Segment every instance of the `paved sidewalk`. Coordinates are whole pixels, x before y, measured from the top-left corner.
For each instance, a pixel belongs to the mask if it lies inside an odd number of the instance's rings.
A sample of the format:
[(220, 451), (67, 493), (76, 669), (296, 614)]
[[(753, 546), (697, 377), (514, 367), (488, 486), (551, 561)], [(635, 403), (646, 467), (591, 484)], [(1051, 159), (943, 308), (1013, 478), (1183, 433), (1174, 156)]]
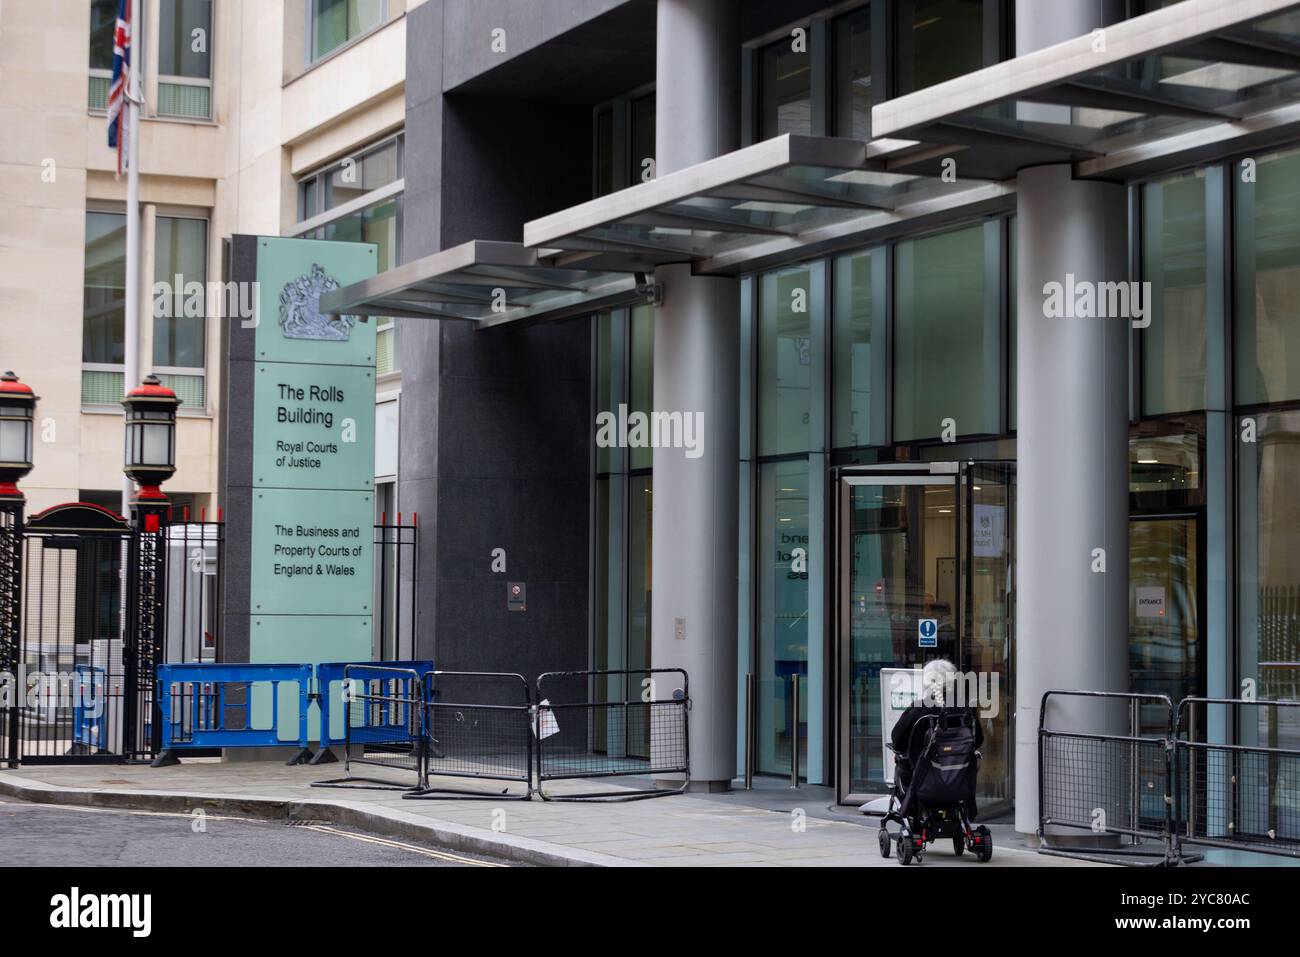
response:
[[(533, 864), (595, 866), (899, 866), (895, 861), (882, 859), (877, 848), (875, 821), (850, 809), (833, 807), (830, 789), (809, 787), (794, 791), (772, 781), (750, 792), (738, 791), (723, 795), (691, 794), (620, 803), (552, 803), (540, 800), (472, 799), (408, 800), (397, 791), (314, 788), (311, 783), (342, 775), (341, 765), (288, 767), (272, 762), (221, 763), (215, 760), (191, 760), (179, 766), (159, 769), (116, 765), (42, 766), (0, 771), (0, 794), (37, 802), (170, 811), (204, 809), (212, 813), (276, 819), (325, 821), (458, 850), (494, 855)], [(989, 865), (955, 857), (950, 846), (931, 845), (923, 866), (959, 866), (976, 870), (985, 866), (1092, 866), (1077, 861), (1041, 855), (1026, 847), (1009, 825), (992, 824), (996, 851)], [(574, 782), (553, 792), (588, 790), (590, 782)], [(465, 787), (466, 780), (433, 779), (449, 787)]]

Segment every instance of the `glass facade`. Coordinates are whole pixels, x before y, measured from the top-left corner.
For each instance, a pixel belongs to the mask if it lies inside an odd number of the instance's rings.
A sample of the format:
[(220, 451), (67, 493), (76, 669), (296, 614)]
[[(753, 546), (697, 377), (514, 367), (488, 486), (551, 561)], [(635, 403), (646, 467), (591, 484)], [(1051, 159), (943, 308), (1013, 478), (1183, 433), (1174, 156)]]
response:
[(758, 139), (766, 139), (786, 133), (809, 135), (813, 130), (812, 103), (812, 59), (808, 47), (808, 23), (791, 26), (802, 31), (801, 37), (789, 36), (761, 49), (758, 54)]
[[(653, 513), (653, 449), (645, 447), (628, 448), (598, 440), (595, 444), (595, 476), (593, 556), (592, 657), (596, 669), (642, 671), (651, 667), (651, 568)], [(653, 411), (653, 307), (642, 306), (599, 314), (595, 320), (596, 395), (596, 413), (610, 413), (617, 418)], [(639, 677), (629, 675), (628, 679), (611, 679), (597, 690), (598, 700), (613, 700), (627, 692), (639, 693)], [(639, 740), (620, 740), (619, 746), (637, 754), (648, 753), (648, 725), (635, 730)]]
[(812, 271), (805, 266), (764, 275), (760, 282), (758, 343), (759, 455), (776, 455), (807, 451), (809, 447), (810, 391), (812, 364), (811, 347)]
[(997, 434), (1002, 383), (1000, 282), (997, 270), (999, 223), (974, 226), (922, 239), (902, 242), (896, 247), (895, 286), (896, 310), (894, 362), (894, 436), (899, 442), (958, 435)]
[(887, 255), (882, 248), (839, 257), (835, 260), (833, 276), (834, 297), (832, 342), (833, 382), (833, 445), (839, 449), (885, 444), (884, 418), (888, 403), (884, 391), (887, 383), (885, 333), (887, 318), (882, 307), (885, 295)]
[(903, 95), (979, 69), (997, 60), (996, 53), (990, 59), (986, 46), (991, 8), (996, 7), (982, 0), (899, 0), (896, 16), (896, 95)]
[(1290, 409), (1243, 417), (1236, 422), (1240, 444), (1238, 486), (1240, 545), (1238, 644), (1239, 687), (1234, 692), (1249, 690), (1248, 682), (1253, 682), (1257, 699), (1300, 699), (1300, 481), (1300, 410)]
[(1211, 181), (1203, 169), (1141, 187), (1143, 280), (1150, 283), (1150, 324), (1141, 337), (1143, 373), (1143, 410), (1148, 414), (1162, 414), (1206, 407), (1208, 275), (1207, 210)]
[[(979, 672), (1000, 675), (1002, 714), (1013, 711), (1015, 450), (1018, 292), (1016, 218), (1003, 215), (742, 278), (740, 678), (755, 677), (754, 714), (737, 713), (739, 729), (751, 718), (756, 771), (787, 776), (797, 746), (800, 775), (854, 794), (882, 789), (880, 671), (944, 654)], [(1300, 378), (1300, 150), (1290, 148), (1131, 185), (1131, 277), (1149, 284), (1149, 326), (1132, 333), (1129, 527), (1129, 672), (1132, 691), (1171, 696), (1237, 694), (1240, 681), (1256, 682), (1258, 697), (1296, 697), (1300, 667), (1300, 497), (1294, 477), (1300, 470)], [(890, 23), (891, 62), (873, 61), (871, 6), (830, 10), (805, 24), (806, 50), (787, 37), (749, 47), (751, 140), (792, 132), (868, 138), (871, 96), (917, 89), (978, 69), (1006, 53), (1006, 5), (978, 0), (917, 0), (897, 4)], [(644, 450), (595, 450), (595, 663), (641, 667), (649, 648), (651, 457)], [(652, 311), (641, 325), (626, 311), (597, 322), (597, 409), (652, 408)], [(597, 192), (636, 181), (636, 126), (629, 100), (596, 121)], [(838, 500), (833, 469), (864, 464), (907, 468), (960, 462), (962, 479), (866, 484)], [(1007, 722), (986, 723), (984, 799), (1010, 798), (1014, 745)], [(938, 620), (936, 651), (918, 652), (914, 630), (919, 616)], [(1300, 731), (1246, 726), (1242, 741)]]
[(834, 20), (832, 28), (834, 45), (833, 64), (833, 135), (863, 140), (870, 140), (870, 112), (873, 100), (872, 92), (871, 8), (865, 7)]
[[(756, 769), (761, 773), (790, 774), (793, 742), (799, 739), (800, 775), (807, 775), (809, 698), (807, 683), (809, 659), (809, 593), (810, 585), (809, 462), (804, 458), (765, 463), (759, 467), (758, 570), (759, 609), (756, 632), (757, 738)], [(794, 714), (794, 681), (802, 681), (799, 715)]]
[(1236, 277), (1235, 308), (1236, 402), (1243, 406), (1300, 399), (1300, 149), (1258, 157), (1252, 164), (1238, 163), (1232, 167), (1235, 195), (1234, 262)]

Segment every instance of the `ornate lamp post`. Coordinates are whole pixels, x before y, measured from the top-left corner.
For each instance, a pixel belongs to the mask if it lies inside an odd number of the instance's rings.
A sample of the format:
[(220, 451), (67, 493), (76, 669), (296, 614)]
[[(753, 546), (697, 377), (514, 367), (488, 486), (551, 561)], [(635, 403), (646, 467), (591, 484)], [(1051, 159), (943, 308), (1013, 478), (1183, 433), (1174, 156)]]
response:
[(34, 408), (38, 398), (30, 387), (20, 381), (13, 372), (9, 371), (0, 376), (0, 501), (23, 501), (24, 496), (15, 483), (32, 470)]
[(175, 448), (176, 410), (180, 402), (174, 392), (161, 384), (157, 376), (151, 374), (145, 378), (140, 386), (132, 390), (122, 402), (125, 409), (125, 438), (124, 473), (137, 483), (137, 492), (132, 504), (138, 514), (143, 511), (157, 514), (166, 508), (167, 499), (159, 487), (175, 473)]
[[(32, 471), (34, 410), (37, 398), (30, 387), (19, 381), (14, 372), (5, 372), (0, 378), (0, 669), (11, 675), (16, 674), (19, 652), (24, 497), (16, 482)], [(8, 735), (0, 744), (0, 761), (16, 767), (18, 742), (18, 709), (15, 699), (7, 717)]]
[[(126, 682), (138, 693), (126, 697), (124, 711), (124, 753), (135, 756), (151, 756), (157, 753), (161, 735), (161, 707), (155, 689), (156, 669), (162, 658), (165, 610), (165, 554), (167, 533), (165, 523), (169, 503), (159, 486), (175, 473), (176, 411), (180, 401), (173, 391), (163, 386), (156, 375), (149, 375), (122, 400), (125, 411), (124, 473), (136, 483), (137, 491), (131, 502), (135, 531), (129, 551), (127, 629), (123, 650), (123, 663)], [(140, 706), (149, 707), (147, 715)]]

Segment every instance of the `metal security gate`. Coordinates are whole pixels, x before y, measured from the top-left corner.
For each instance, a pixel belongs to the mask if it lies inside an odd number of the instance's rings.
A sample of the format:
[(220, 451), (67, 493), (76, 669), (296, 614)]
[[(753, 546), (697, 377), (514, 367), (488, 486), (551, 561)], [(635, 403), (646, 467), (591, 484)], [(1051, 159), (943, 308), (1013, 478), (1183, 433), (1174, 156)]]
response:
[(210, 660), (218, 654), (216, 602), (220, 570), (221, 522), (168, 522), (167, 509), (143, 510), (134, 526), (121, 516), (100, 506), (78, 503), (52, 507), (24, 522), (20, 509), (6, 509), (0, 529), (0, 663), (6, 679), (0, 707), (0, 755), (7, 764), (114, 762), (151, 759), (157, 752), (161, 732), (155, 690), (157, 665), (164, 662)]
[[(1053, 690), (1043, 695), (1039, 725), (1039, 836), (1045, 851), (1054, 851), (1053, 835), (1063, 829), (1128, 837), (1132, 849), (1148, 841), (1159, 848), (1154, 854), (1167, 863), (1172, 862), (1172, 754), (1167, 735), (1174, 711), (1170, 700), (1162, 695)], [(1142, 727), (1161, 727), (1160, 733), (1143, 734)], [(1096, 733), (1095, 728), (1110, 728), (1112, 733)]]
[[(1119, 849), (1132, 855), (1139, 843), (1151, 845), (1156, 863), (1174, 865), (1198, 859), (1183, 849), (1195, 846), (1300, 858), (1300, 701), (1188, 697), (1175, 708), (1165, 696), (1074, 691), (1050, 691), (1043, 696), (1039, 728), (1039, 834), (1044, 852), (1068, 855), (1082, 850), (1054, 846), (1053, 833), (1063, 829), (1129, 837), (1131, 846)], [(1118, 733), (1124, 718), (1117, 706), (1127, 706), (1128, 734)], [(1098, 854), (1107, 848), (1093, 846), (1086, 853)]]

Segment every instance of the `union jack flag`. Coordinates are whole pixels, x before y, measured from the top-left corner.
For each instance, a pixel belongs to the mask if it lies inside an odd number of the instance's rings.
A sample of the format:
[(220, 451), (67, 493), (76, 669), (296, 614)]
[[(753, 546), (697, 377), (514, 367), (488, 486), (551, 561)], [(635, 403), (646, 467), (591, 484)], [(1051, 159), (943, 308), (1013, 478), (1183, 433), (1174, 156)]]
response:
[(108, 146), (117, 151), (117, 171), (119, 175), (126, 169), (129, 153), (125, 150), (128, 126), (126, 122), (127, 114), (125, 107), (130, 83), (132, 26), (132, 0), (119, 0), (118, 12), (114, 34), (112, 81), (109, 90), (107, 102)]

